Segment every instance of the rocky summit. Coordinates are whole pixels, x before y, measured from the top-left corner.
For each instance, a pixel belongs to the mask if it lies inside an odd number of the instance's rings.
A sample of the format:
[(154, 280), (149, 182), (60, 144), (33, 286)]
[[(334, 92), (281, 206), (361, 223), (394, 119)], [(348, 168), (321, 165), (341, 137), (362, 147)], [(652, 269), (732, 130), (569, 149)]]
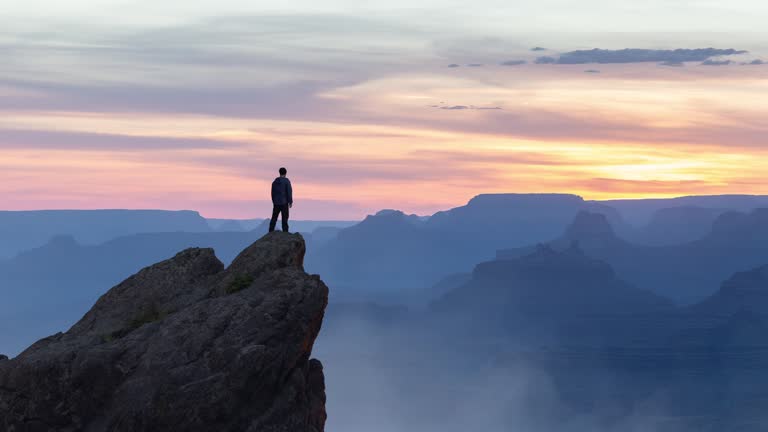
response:
[(244, 250), (226, 270), (211, 249), (187, 249), (173, 258), (140, 271), (102, 296), (88, 313), (66, 333), (60, 333), (37, 342), (13, 360), (0, 357), (0, 430), (9, 432), (64, 431), (210, 431), (323, 432), (326, 419), (324, 377), (321, 362), (310, 359), (314, 342), (320, 330), (328, 298), (328, 289), (319, 277), (304, 272), (305, 242), (299, 234), (271, 233)]

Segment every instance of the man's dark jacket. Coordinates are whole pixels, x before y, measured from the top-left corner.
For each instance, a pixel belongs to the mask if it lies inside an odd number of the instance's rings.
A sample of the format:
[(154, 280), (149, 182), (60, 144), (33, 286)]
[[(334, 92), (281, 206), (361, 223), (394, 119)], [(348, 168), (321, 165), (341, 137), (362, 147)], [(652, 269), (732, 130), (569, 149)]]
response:
[(288, 178), (284, 177), (279, 177), (274, 180), (272, 186), (272, 190), (271, 192), (273, 204), (276, 206), (282, 206), (293, 203), (292, 190), (291, 182)]

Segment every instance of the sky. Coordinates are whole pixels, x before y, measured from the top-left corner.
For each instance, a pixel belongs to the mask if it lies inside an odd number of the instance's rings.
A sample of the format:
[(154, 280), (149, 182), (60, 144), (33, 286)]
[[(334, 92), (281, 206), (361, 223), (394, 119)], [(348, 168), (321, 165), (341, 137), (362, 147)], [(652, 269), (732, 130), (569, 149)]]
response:
[(652, 0), (540, 0), (536, 2), (427, 0), (364, 2), (347, 0), (268, 2), (263, 1), (29, 0), (0, 5), (0, 210), (128, 208), (193, 209), (210, 218), (259, 218), (269, 214), (269, 186), (280, 166), (287, 167), (295, 189), (294, 215), (301, 219), (355, 219), (388, 207), (425, 215), (462, 204), (479, 193), (567, 192), (593, 199), (657, 197), (733, 193), (768, 194), (768, 37), (768, 1)]

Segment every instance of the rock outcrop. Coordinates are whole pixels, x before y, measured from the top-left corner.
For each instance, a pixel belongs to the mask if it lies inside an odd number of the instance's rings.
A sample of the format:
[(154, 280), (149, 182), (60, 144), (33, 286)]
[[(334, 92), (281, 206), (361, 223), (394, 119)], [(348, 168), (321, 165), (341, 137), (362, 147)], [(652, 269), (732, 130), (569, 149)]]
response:
[(639, 289), (621, 280), (610, 266), (604, 262), (588, 257), (576, 244), (561, 252), (543, 245), (530, 254), (516, 259), (500, 259), (479, 264), (475, 269), (469, 282), (448, 293), (432, 305), (432, 310), (452, 317), (469, 314), (484, 319), (495, 319), (507, 324), (514, 320), (516, 324), (544, 323), (549, 322), (562, 323), (570, 319), (597, 316), (637, 314), (667, 310), (673, 307), (670, 301), (649, 291)]
[[(546, 243), (548, 247), (560, 251), (566, 250), (573, 245), (577, 245), (594, 256), (602, 257), (606, 255), (613, 255), (614, 251), (628, 248), (632, 246), (618, 237), (605, 214), (584, 211), (580, 211), (561, 236), (554, 240)], [(531, 245), (527, 247), (497, 250), (497, 259), (516, 259), (530, 254), (536, 251), (538, 246)]]
[(717, 293), (690, 308), (693, 312), (724, 317), (730, 317), (744, 312), (762, 316), (768, 318), (768, 266), (764, 266), (736, 274), (724, 282)]
[(189, 249), (168, 260), (145, 269), (104, 294), (90, 311), (68, 331), (39, 341), (14, 359), (0, 361), (0, 431), (208, 431), (323, 432), (326, 418), (323, 365), (309, 358), (327, 306), (328, 289), (318, 276), (306, 274), (303, 268), (305, 245), (302, 236), (273, 232), (243, 251), (227, 270), (210, 249)]

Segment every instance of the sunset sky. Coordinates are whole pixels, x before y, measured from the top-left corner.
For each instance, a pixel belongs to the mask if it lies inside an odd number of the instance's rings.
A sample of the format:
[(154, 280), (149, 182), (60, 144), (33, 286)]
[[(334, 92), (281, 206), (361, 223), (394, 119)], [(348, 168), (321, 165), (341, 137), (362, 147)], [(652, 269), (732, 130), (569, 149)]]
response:
[[(494, 192), (570, 192), (592, 199), (734, 193), (768, 194), (768, 2), (760, 0), (646, 0), (540, 0), (536, 2), (423, 0), (371, 2), (345, 0), (317, 1), (69, 0), (65, 2), (29, 0), (0, 6), (0, 210), (126, 208), (194, 209), (209, 217), (255, 218), (267, 216), (269, 186), (279, 167), (285, 165), (294, 184), (298, 219), (352, 219), (388, 207), (422, 215), (462, 204), (476, 194)], [(692, 61), (674, 49), (715, 48)], [(584, 64), (567, 61), (574, 51), (595, 49)]]

